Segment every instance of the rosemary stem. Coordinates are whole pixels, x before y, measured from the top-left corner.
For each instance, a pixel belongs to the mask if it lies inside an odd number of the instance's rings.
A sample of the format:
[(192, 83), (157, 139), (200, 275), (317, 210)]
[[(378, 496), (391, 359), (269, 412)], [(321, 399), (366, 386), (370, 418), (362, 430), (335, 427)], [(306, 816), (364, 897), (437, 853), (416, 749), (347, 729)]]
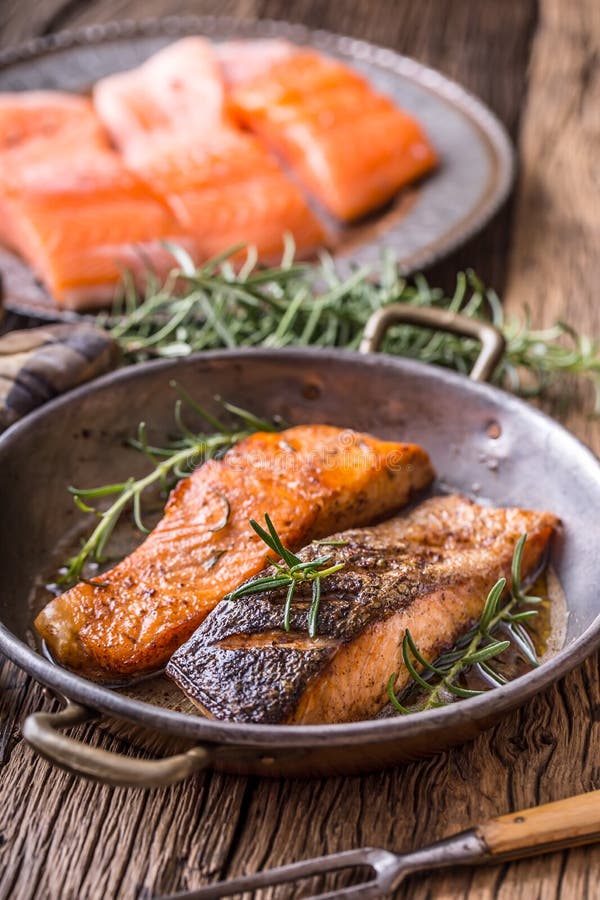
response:
[[(178, 469), (195, 457), (205, 453), (211, 443), (210, 438), (204, 438), (177, 451), (167, 458), (157, 463), (151, 472), (139, 479), (125, 482), (121, 493), (106, 512), (101, 514), (101, 520), (88, 538), (79, 552), (69, 563), (65, 581), (79, 577), (86, 561), (91, 555), (96, 562), (103, 562), (103, 552), (105, 545), (121, 515), (128, 505), (136, 500), (148, 488), (155, 483), (160, 481), (164, 482), (170, 472)], [(227, 435), (227, 443), (232, 445), (248, 436), (251, 432), (245, 431)], [(219, 435), (219, 444), (224, 444), (223, 435)]]
[[(237, 274), (228, 258), (241, 248), (236, 247), (198, 269), (184, 249), (169, 245), (178, 265), (163, 284), (154, 279), (140, 305), (136, 306), (129, 291), (125, 290), (125, 305), (96, 320), (119, 342), (129, 363), (153, 356), (183, 356), (195, 351), (225, 347), (310, 345), (356, 349), (370, 313), (394, 302), (457, 312), (475, 320), (491, 321), (504, 335), (507, 349), (494, 375), (494, 382), (526, 397), (547, 394), (552, 385), (574, 390), (566, 376), (583, 377), (595, 387), (596, 405), (600, 412), (600, 342), (559, 321), (547, 329), (532, 328), (528, 317), (507, 317), (496, 295), (471, 271), (457, 273), (456, 290), (448, 297), (443, 290), (429, 286), (422, 274), (407, 282), (401, 275), (391, 253), (384, 254), (380, 266), (361, 267), (343, 279), (329, 256), (323, 254), (319, 265), (290, 265), (292, 247), (289, 243), (281, 265), (265, 270), (256, 267), (256, 257), (250, 254)], [(407, 324), (390, 332), (383, 343), (384, 351), (468, 372), (479, 350), (475, 341), (436, 330), (432, 333)]]
[(285, 631), (290, 632), (291, 625), (292, 604), (297, 586), (303, 583), (312, 583), (312, 599), (307, 617), (307, 629), (310, 639), (315, 638), (317, 631), (317, 622), (321, 595), (322, 579), (344, 569), (345, 563), (335, 563), (331, 565), (332, 555), (318, 556), (305, 562), (284, 545), (270, 516), (266, 512), (265, 517), (266, 529), (255, 520), (250, 518), (250, 525), (255, 532), (281, 562), (268, 556), (267, 560), (278, 574), (250, 580), (225, 596), (227, 600), (237, 600), (245, 596), (276, 590), (286, 589), (286, 597), (284, 606), (283, 625)]
[[(430, 709), (437, 705), (439, 700), (440, 695), (446, 683), (453, 683), (453, 679), (459, 674), (464, 667), (465, 662), (477, 649), (485, 635), (478, 629), (465, 650), (440, 682), (436, 684), (429, 694), (427, 699), (423, 707), (424, 710)], [(493, 630), (507, 614), (509, 614), (519, 600), (519, 597), (512, 597), (509, 601), (490, 621), (486, 629), (489, 634)]]

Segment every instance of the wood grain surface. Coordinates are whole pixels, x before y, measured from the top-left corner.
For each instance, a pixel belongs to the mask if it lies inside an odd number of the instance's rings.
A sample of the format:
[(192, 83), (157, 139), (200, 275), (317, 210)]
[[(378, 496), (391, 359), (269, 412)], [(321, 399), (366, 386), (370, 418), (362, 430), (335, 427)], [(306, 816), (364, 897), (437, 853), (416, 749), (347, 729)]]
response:
[[(145, 792), (103, 788), (68, 776), (35, 757), (20, 738), (18, 723), (25, 713), (53, 703), (17, 669), (5, 663), (0, 674), (0, 898), (137, 898), (197, 886), (209, 880), (364, 844), (411, 849), (497, 815), (600, 787), (600, 663), (596, 657), (475, 742), (432, 759), (365, 777), (308, 781), (264, 781), (207, 774), (165, 791)], [(2, 0), (0, 39), (4, 45), (57, 29), (117, 18), (188, 12), (290, 19), (363, 37), (413, 55), (458, 79), (492, 105), (519, 145), (520, 177), (514, 200), (482, 235), (430, 274), (432, 278), (449, 285), (457, 268), (470, 264), (501, 291), (512, 312), (528, 305), (536, 323), (562, 317), (591, 334), (600, 334), (596, 260), (600, 239), (598, 160), (600, 145), (600, 6), (596, 0), (521, 0), (517, 4), (498, 0), (335, 0), (225, 0), (201, 3), (190, 0), (28, 0)], [(600, 847), (587, 847), (494, 867), (423, 875), (407, 881), (397, 895), (408, 898), (501, 898), (505, 900), (600, 898)], [(600, 432), (576, 397), (565, 414), (568, 425), (599, 452)], [(89, 727), (83, 736), (100, 745), (136, 755), (129, 745)]]

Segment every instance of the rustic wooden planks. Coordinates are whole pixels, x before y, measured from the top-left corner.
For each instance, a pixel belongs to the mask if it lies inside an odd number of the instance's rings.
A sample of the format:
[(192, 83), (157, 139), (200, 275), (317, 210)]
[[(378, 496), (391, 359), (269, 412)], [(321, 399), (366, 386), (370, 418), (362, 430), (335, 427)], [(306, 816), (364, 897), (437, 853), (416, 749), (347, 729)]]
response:
[[(144, 794), (89, 785), (55, 770), (33, 756), (20, 739), (15, 719), (49, 701), (6, 663), (0, 681), (0, 766), (0, 898), (138, 898), (147, 890), (168, 891), (199, 885), (202, 881), (365, 843), (412, 848), (496, 814), (600, 787), (600, 677), (597, 657), (469, 746), (394, 771), (357, 778), (296, 782), (267, 782), (209, 774), (169, 790)], [(449, 282), (458, 267), (470, 263), (505, 293), (513, 312), (527, 301), (537, 322), (563, 315), (583, 330), (599, 332), (595, 277), (600, 218), (597, 197), (600, 20), (596, 0), (548, 0), (518, 3), (426, 0), (337, 0), (336, 4), (309, 0), (239, 0), (197, 3), (174, 0), (145, 0), (143, 15), (186, 11), (283, 17), (361, 36), (410, 53), (456, 77), (490, 103), (520, 140), (521, 174), (516, 200), (491, 227), (432, 276)], [(414, 898), (500, 898), (504, 900), (599, 898), (600, 848), (586, 848), (492, 868), (423, 876), (408, 882), (398, 896)], [(5, 42), (52, 28), (141, 14), (134, 0), (39, 0), (34, 14), (10, 0), (2, 37)], [(599, 430), (574, 406), (568, 424), (600, 450)], [(126, 744), (88, 729), (86, 735), (103, 746), (135, 754)]]
[[(541, 8), (540, 25), (534, 45), (530, 69), (530, 89), (524, 113), (520, 147), (521, 173), (505, 300), (510, 311), (529, 307), (540, 324), (549, 324), (559, 318), (564, 319), (582, 333), (600, 336), (600, 305), (598, 301), (598, 249), (600, 245), (600, 219), (598, 201), (598, 161), (600, 149), (600, 4), (592, 0), (566, 4), (558, 0), (545, 0)], [(565, 423), (600, 451), (600, 426), (582, 414), (582, 404), (572, 403)]]

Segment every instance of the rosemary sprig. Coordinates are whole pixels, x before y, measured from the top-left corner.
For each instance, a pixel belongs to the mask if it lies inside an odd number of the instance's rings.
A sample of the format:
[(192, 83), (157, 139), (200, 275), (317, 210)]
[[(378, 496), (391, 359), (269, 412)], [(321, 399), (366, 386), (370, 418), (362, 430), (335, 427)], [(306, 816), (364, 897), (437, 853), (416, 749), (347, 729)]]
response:
[[(423, 657), (409, 630), (405, 632), (402, 648), (402, 657), (412, 682), (403, 692), (403, 697), (411, 697), (414, 693), (425, 694), (425, 701), (407, 706), (399, 701), (394, 688), (398, 673), (393, 673), (388, 682), (388, 696), (393, 707), (404, 715), (447, 705), (449, 696), (464, 699), (482, 694), (484, 691), (465, 688), (456, 682), (469, 669), (476, 666), (493, 688), (507, 682), (490, 664), (514, 644), (533, 667), (539, 664), (533, 643), (522, 623), (539, 612), (535, 609), (514, 611), (523, 604), (536, 605), (541, 604), (541, 598), (528, 595), (523, 588), (521, 578), (522, 555), (527, 536), (523, 534), (515, 546), (512, 564), (512, 592), (505, 604), (501, 603), (506, 587), (506, 578), (499, 579), (489, 592), (482, 614), (476, 625), (460, 638), (452, 649), (431, 663)], [(508, 639), (498, 640), (493, 633), (501, 626)]]
[[(525, 396), (545, 395), (555, 386), (570, 387), (568, 376), (578, 376), (592, 383), (596, 392), (596, 408), (600, 413), (600, 343), (580, 334), (561, 321), (546, 329), (533, 329), (527, 313), (523, 319), (506, 315), (496, 294), (487, 288), (472, 271), (459, 272), (452, 297), (429, 285), (421, 274), (410, 280), (403, 277), (391, 253), (384, 254), (378, 268), (361, 267), (342, 276), (326, 254), (318, 265), (293, 264), (293, 247), (289, 242), (280, 266), (264, 270), (256, 267), (256, 257), (249, 252), (247, 262), (236, 272), (229, 258), (236, 248), (197, 268), (183, 249), (171, 247), (179, 264), (163, 285), (152, 278), (141, 305), (130, 282), (125, 284), (123, 299), (111, 317), (101, 316), (97, 319), (121, 345), (127, 361), (134, 362), (154, 356), (179, 357), (199, 350), (248, 346), (308, 346), (357, 348), (370, 313), (396, 302), (453, 310), (475, 319), (491, 320), (506, 338), (506, 353), (493, 378), (497, 384)], [(404, 325), (391, 329), (384, 342), (383, 351), (469, 372), (480, 348), (475, 340)]]
[[(60, 583), (71, 583), (81, 578), (83, 569), (87, 561), (103, 562), (108, 541), (125, 511), (131, 508), (135, 524), (140, 531), (147, 533), (142, 517), (142, 502), (144, 494), (151, 486), (159, 485), (165, 495), (176, 481), (190, 474), (192, 468), (211, 458), (219, 458), (232, 446), (257, 431), (275, 431), (275, 425), (223, 400), (220, 405), (237, 421), (237, 427), (229, 427), (216, 417), (201, 407), (176, 383), (171, 384), (179, 395), (175, 408), (175, 419), (180, 436), (166, 447), (151, 446), (148, 441), (145, 423), (139, 423), (137, 437), (128, 442), (147, 458), (152, 467), (148, 474), (136, 479), (132, 477), (125, 481), (86, 489), (69, 487), (75, 503), (82, 511), (98, 515), (99, 521), (78, 552), (66, 562)], [(183, 419), (183, 404), (191, 408), (216, 431), (212, 433), (194, 432), (188, 428)], [(229, 517), (229, 503), (223, 495), (223, 517), (212, 530), (216, 532), (224, 528)], [(114, 498), (107, 509), (101, 510), (90, 504), (108, 497)], [(103, 586), (102, 582), (93, 580), (94, 586)]]
[(296, 589), (301, 583), (310, 583), (312, 587), (312, 597), (307, 619), (308, 634), (312, 638), (316, 637), (318, 615), (321, 593), (321, 580), (345, 567), (343, 563), (331, 564), (333, 558), (332, 554), (319, 556), (312, 560), (305, 562), (285, 547), (269, 515), (265, 514), (266, 530), (252, 518), (249, 524), (267, 546), (276, 554), (276, 560), (266, 557), (278, 574), (269, 575), (247, 582), (227, 595), (224, 599), (235, 601), (242, 597), (267, 591), (287, 589), (283, 619), (285, 632), (289, 632), (292, 605)]

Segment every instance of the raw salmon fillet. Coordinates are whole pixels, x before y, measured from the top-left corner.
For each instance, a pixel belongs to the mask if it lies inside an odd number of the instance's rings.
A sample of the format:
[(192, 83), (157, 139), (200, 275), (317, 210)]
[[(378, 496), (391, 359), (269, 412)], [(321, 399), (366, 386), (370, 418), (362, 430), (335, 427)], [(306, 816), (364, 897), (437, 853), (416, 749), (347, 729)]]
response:
[(0, 240), (18, 252), (40, 276), (59, 305), (69, 308), (96, 306), (113, 298), (124, 271), (128, 268), (139, 276), (140, 284), (148, 264), (161, 273), (173, 265), (173, 259), (160, 242), (166, 238), (186, 245), (187, 239), (168, 206), (159, 199), (140, 178), (128, 170), (111, 147), (89, 100), (56, 92), (33, 92), (0, 95)]
[[(522, 533), (528, 532), (521, 569), (524, 578), (538, 571), (558, 520), (551, 513), (481, 507), (458, 495), (429, 499), (412, 511), (371, 528), (347, 530), (332, 537), (345, 543), (327, 548), (345, 567), (323, 581), (315, 639), (306, 634), (310, 592), (298, 587), (292, 610), (290, 633), (282, 625), (285, 591), (273, 591), (221, 602), (185, 645), (176, 652), (167, 666), (167, 673), (208, 716), (241, 722), (311, 724), (353, 721), (374, 717), (387, 702), (387, 684), (391, 674), (398, 671), (396, 686), (398, 692), (410, 682), (402, 657), (402, 642), (407, 627), (424, 657), (431, 661), (453, 645), (481, 614), (489, 590), (501, 576), (509, 579), (514, 548)], [(305, 561), (324, 554), (324, 545), (311, 544), (298, 554)]]
[[(254, 138), (229, 128), (222, 127), (201, 140), (184, 143), (178, 135), (166, 135), (136, 152), (134, 170), (165, 198), (183, 230), (193, 236), (197, 260), (201, 261), (227, 250), (237, 244), (254, 245), (262, 263), (278, 263), (283, 252), (285, 234), (289, 233), (294, 239), (298, 258), (310, 256), (326, 241), (324, 230), (307, 205), (299, 189), (287, 179), (277, 164)], [(239, 252), (237, 259), (245, 259), (245, 253)]]
[(72, 153), (73, 146), (77, 145), (94, 151), (106, 147), (106, 139), (99, 121), (92, 113), (89, 101), (69, 94), (47, 91), (34, 91), (21, 93), (0, 94), (0, 241), (16, 250), (17, 238), (15, 224), (7, 209), (8, 204), (7, 197), (19, 191), (22, 182), (26, 176), (37, 168), (49, 173), (49, 157), (53, 160)]
[(326, 240), (323, 228), (310, 209), (299, 188), (285, 174), (275, 159), (256, 138), (240, 130), (225, 108), (224, 74), (212, 44), (199, 37), (189, 37), (176, 42), (156, 54), (137, 69), (103, 79), (94, 88), (94, 102), (99, 115), (130, 169), (163, 196), (183, 229), (194, 237), (197, 258), (206, 259), (239, 243), (254, 244), (262, 261), (273, 262), (281, 256), (286, 231), (293, 236), (299, 255), (309, 255)]
[(3, 183), (23, 170), (25, 166), (45, 161), (49, 153), (55, 157), (67, 152), (72, 153), (79, 142), (83, 147), (91, 146), (106, 148), (106, 136), (99, 120), (92, 112), (90, 101), (81, 96), (52, 91), (31, 91), (19, 93), (0, 94), (0, 155), (3, 163), (0, 175)]
[(268, 71), (273, 64), (287, 58), (294, 53), (298, 52), (298, 47), (284, 39), (272, 39), (236, 40), (215, 44), (215, 51), (224, 76), (225, 82), (228, 87), (247, 82)]
[(245, 80), (236, 72), (229, 99), (230, 108), (239, 121), (267, 143), (293, 170), (307, 189), (338, 219), (349, 222), (385, 204), (401, 188), (428, 172), (436, 165), (437, 156), (425, 133), (417, 121), (371, 87), (364, 78), (338, 61), (308, 50), (282, 56), (255, 77)]
[(93, 101), (98, 115), (110, 134), (115, 145), (126, 157), (135, 159), (135, 150), (163, 133), (177, 131), (182, 139), (193, 139), (223, 124), (225, 89), (220, 65), (210, 42), (200, 37), (186, 37), (169, 45), (152, 56), (137, 68), (105, 77), (97, 82), (93, 90)]
[(266, 566), (266, 547), (248, 526), (248, 520), (270, 514), (285, 543), (295, 549), (336, 529), (365, 524), (402, 507), (414, 493), (429, 484), (434, 474), (427, 454), (416, 445), (385, 442), (369, 436), (324, 425), (295, 426), (281, 433), (256, 433), (230, 450), (223, 460), (207, 462), (173, 490), (162, 521), (135, 552), (100, 577), (107, 587), (82, 582), (48, 604), (34, 623), (57, 661), (92, 678), (114, 680), (159, 670), (227, 592), (233, 589)]

